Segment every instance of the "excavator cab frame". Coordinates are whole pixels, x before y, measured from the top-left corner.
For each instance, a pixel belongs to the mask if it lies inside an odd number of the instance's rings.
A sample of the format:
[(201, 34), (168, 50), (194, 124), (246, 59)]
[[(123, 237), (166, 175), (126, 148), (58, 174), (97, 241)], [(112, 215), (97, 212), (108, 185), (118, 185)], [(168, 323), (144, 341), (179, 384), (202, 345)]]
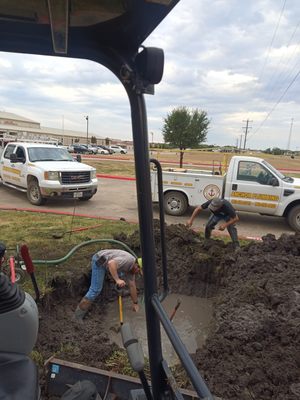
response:
[(149, 149), (146, 110), (144, 94), (154, 94), (154, 85), (159, 83), (163, 74), (164, 54), (161, 49), (141, 46), (143, 42), (175, 6), (180, 0), (47, 0), (43, 1), (37, 0), (10, 0), (0, 2), (0, 51), (85, 59), (97, 62), (110, 70), (120, 81), (126, 90), (130, 103), (134, 152), (141, 249), (143, 260), (144, 292), (151, 380), (152, 399), (172, 398), (175, 394), (170, 385), (171, 375), (162, 355), (160, 326), (162, 324), (190, 378), (199, 398), (212, 399), (210, 392), (197, 370), (162, 306), (159, 298), (157, 285), (151, 192)]

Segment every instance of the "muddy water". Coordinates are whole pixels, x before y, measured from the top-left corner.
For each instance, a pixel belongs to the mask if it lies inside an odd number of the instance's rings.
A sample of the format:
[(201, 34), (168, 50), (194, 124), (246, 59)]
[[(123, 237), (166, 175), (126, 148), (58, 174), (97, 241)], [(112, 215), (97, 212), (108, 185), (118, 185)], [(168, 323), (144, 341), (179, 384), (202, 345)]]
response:
[[(201, 348), (205, 342), (212, 319), (212, 300), (182, 295), (171, 294), (163, 301), (163, 306), (168, 315), (171, 315), (179, 298), (181, 303), (172, 321), (182, 341), (185, 345), (189, 353), (194, 353), (197, 348)], [(134, 331), (142, 346), (145, 356), (148, 356), (144, 304), (140, 301), (140, 310), (137, 314), (131, 310), (132, 303), (129, 297), (123, 300), (123, 320), (130, 323)], [(117, 299), (115, 302), (107, 304), (107, 314), (104, 320), (104, 325), (107, 333), (111, 341), (116, 343), (122, 348), (122, 342), (121, 335), (119, 331), (120, 323), (120, 317)], [(162, 326), (161, 330), (163, 355), (170, 365), (177, 364), (178, 358)]]

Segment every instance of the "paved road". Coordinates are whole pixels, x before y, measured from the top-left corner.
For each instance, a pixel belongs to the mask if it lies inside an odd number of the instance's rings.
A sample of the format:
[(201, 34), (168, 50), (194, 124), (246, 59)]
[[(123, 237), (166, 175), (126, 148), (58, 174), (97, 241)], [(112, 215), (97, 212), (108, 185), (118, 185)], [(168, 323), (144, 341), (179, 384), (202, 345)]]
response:
[[(20, 208), (25, 209), (48, 210), (73, 213), (75, 205), (75, 213), (112, 219), (117, 219), (124, 218), (129, 221), (137, 222), (138, 218), (135, 182), (112, 179), (100, 179), (98, 192), (89, 202), (73, 201), (68, 201), (50, 200), (43, 206), (37, 207), (32, 205), (27, 201), (26, 194), (0, 185), (0, 208)], [(262, 216), (249, 213), (239, 213), (240, 221), (238, 225), (238, 231), (240, 236), (247, 237), (260, 237), (268, 233), (272, 233), (278, 237), (283, 233), (294, 233), (283, 218)], [(185, 215), (180, 217), (166, 216), (166, 223), (171, 224), (181, 223), (184, 225), (191, 214), (192, 208)], [(203, 230), (204, 226), (209, 214), (206, 210), (198, 217), (193, 226), (197, 230)], [(154, 218), (158, 218), (159, 214), (158, 206), (154, 204)]]

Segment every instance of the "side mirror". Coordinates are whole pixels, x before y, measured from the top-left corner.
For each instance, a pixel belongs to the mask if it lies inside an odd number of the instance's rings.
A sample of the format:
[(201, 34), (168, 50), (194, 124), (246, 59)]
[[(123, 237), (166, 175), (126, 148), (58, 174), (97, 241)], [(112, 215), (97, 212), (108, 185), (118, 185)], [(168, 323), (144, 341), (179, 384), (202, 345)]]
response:
[(11, 153), (13, 154), (10, 154), (10, 161), (13, 163), (17, 162), (17, 155), (15, 153)]
[(274, 186), (272, 187), (279, 186), (279, 184), (278, 180), (274, 177), (273, 177), (270, 182), (270, 185)]
[(153, 47), (145, 48), (139, 53), (138, 53), (135, 60), (138, 71), (143, 78), (151, 84), (156, 84), (160, 82), (162, 78), (163, 74), (164, 66), (164, 53), (162, 49)]
[(77, 162), (81, 162), (82, 160), (82, 158), (80, 154), (77, 154), (76, 158)]
[(10, 159), (11, 163), (25, 163), (25, 158), (23, 157), (16, 157), (18, 156), (14, 153), (13, 152), (10, 156)]

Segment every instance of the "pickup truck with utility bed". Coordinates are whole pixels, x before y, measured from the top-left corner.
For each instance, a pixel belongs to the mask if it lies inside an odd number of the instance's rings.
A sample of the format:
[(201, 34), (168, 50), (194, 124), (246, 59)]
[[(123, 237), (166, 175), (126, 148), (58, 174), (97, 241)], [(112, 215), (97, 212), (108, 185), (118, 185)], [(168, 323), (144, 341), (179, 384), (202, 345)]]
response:
[[(214, 197), (222, 197), (230, 201), (237, 211), (244, 211), (273, 216), (284, 216), (293, 230), (300, 231), (300, 179), (286, 176), (276, 169), (266, 161), (261, 158), (241, 156), (233, 156), (230, 162), (226, 174), (222, 175), (207, 171), (180, 169), (171, 169), (163, 170), (163, 177), (164, 209), (167, 214), (174, 215), (183, 215), (189, 206), (197, 206)], [(157, 185), (157, 173), (154, 169), (151, 173), (152, 189), (152, 202), (158, 202)]]
[(31, 204), (38, 205), (44, 204), (47, 198), (55, 197), (71, 199), (88, 200), (97, 192), (97, 184), (96, 169), (83, 163), (79, 162), (72, 157), (67, 150), (54, 145), (22, 142), (9, 142), (2, 152), (0, 159), (0, 176), (4, 185), (8, 186), (27, 193), (27, 197)]

